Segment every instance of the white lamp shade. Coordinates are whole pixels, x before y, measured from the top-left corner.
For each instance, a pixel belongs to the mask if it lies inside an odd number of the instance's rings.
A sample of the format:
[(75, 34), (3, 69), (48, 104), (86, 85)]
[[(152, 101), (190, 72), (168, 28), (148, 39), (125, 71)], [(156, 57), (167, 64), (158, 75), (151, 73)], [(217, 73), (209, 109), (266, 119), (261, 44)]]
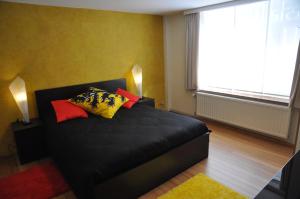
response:
[(25, 83), (23, 79), (19, 77), (18, 77), (9, 85), (9, 89), (13, 96), (23, 116), (23, 122), (28, 123), (30, 122), (28, 108), (27, 96), (26, 91)]
[(132, 73), (134, 80), (135, 83), (138, 91), (138, 96), (142, 97), (142, 70), (141, 66), (138, 65), (134, 65), (132, 69)]

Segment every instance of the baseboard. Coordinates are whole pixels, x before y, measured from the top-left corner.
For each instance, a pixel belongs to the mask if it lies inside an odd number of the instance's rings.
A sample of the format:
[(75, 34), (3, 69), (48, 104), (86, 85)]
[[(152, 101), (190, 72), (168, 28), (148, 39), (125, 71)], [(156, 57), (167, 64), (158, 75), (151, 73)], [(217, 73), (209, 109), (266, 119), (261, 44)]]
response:
[(173, 109), (169, 109), (170, 112), (172, 112), (184, 115), (189, 116), (195, 118), (197, 118), (195, 111), (194, 114), (192, 114), (180, 111)]

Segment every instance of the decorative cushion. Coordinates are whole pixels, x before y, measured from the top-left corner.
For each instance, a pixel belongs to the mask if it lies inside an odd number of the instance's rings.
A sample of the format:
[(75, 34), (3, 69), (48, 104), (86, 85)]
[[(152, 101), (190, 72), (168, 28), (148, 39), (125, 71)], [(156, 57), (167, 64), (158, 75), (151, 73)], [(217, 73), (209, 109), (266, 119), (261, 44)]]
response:
[(125, 90), (118, 88), (116, 92), (116, 94), (118, 94), (129, 99), (129, 101), (124, 104), (123, 103), (123, 107), (130, 109), (135, 103), (137, 103), (140, 98), (139, 96), (135, 96), (135, 95)]
[(79, 118), (88, 118), (88, 114), (81, 108), (72, 104), (67, 100), (54, 100), (56, 101), (51, 101), (51, 103), (54, 109), (56, 114), (56, 118), (58, 123), (61, 122), (72, 119)]
[(92, 113), (96, 115), (99, 115), (105, 118), (112, 118), (114, 115), (122, 105), (128, 101), (128, 99), (122, 96), (117, 94), (113, 94), (101, 89), (90, 87), (87, 92), (81, 94), (69, 100), (72, 103), (81, 107), (87, 111)]

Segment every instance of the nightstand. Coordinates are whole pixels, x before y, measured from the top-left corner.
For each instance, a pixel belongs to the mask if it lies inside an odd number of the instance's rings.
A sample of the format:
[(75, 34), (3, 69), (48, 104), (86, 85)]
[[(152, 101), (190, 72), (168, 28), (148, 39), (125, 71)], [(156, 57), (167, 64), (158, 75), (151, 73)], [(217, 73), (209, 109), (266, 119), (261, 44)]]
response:
[(11, 124), (11, 127), (14, 134), (16, 145), (18, 156), (18, 157), (20, 164), (24, 164), (29, 162), (38, 160), (45, 157), (46, 155), (43, 126), (41, 121), (38, 119), (32, 119), (30, 124), (24, 124), (20, 122), (15, 122)]
[(140, 104), (141, 104), (153, 107), (154, 109), (155, 107), (155, 99), (154, 98), (144, 97), (144, 96), (137, 102)]

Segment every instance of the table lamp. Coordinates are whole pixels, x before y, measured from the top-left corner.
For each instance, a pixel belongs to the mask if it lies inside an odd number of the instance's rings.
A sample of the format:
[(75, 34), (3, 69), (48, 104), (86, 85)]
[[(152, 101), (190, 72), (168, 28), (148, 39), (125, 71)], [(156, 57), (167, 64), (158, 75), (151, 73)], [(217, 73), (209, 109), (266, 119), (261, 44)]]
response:
[(142, 70), (141, 66), (136, 64), (137, 65), (134, 65), (132, 69), (132, 73), (134, 80), (135, 83), (137, 88), (138, 93), (138, 97), (139, 95), (142, 99)]
[(14, 98), (15, 102), (16, 100), (17, 105), (23, 116), (23, 118), (22, 120), (24, 124), (29, 124), (30, 122), (28, 108), (27, 96), (26, 91), (25, 83), (23, 79), (18, 76), (17, 78), (13, 80), (13, 82), (9, 85), (9, 89)]

